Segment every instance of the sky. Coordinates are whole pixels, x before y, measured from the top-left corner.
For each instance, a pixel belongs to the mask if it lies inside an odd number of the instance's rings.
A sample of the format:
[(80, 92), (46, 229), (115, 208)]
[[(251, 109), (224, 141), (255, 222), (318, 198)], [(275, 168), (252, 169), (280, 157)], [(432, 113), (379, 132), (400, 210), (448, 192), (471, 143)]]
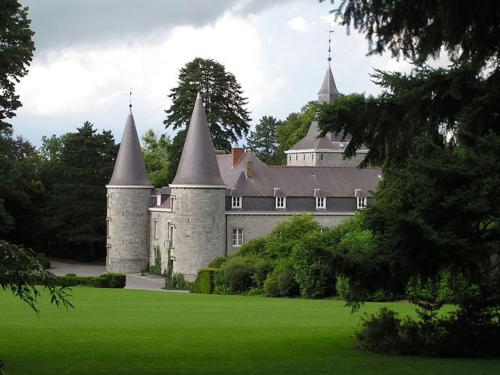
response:
[(99, 129), (111, 130), (119, 143), (128, 112), (129, 92), (131, 87), (134, 118), (140, 135), (151, 129), (158, 133), (166, 131), (162, 122), (166, 117), (164, 112), (171, 104), (168, 94), (177, 84), (179, 69), (196, 57), (216, 59), (235, 75), (247, 98), (253, 126), (264, 114), (283, 119), (290, 113), (299, 111), (309, 100), (315, 100), (327, 68), (328, 28), (332, 23), (332, 69), (339, 92), (346, 94), (354, 92), (376, 94), (381, 91), (370, 79), (374, 68), (387, 70), (408, 71), (410, 66), (407, 61), (391, 58), (388, 54), (380, 56), (367, 56), (368, 44), (362, 35), (338, 25), (329, 13), (333, 6), (327, 1), (320, 3), (316, 0), (37, 0), (20, 0), (29, 9), (36, 49), (29, 72), (16, 87), (23, 106), (12, 121), (15, 133), (23, 136), (36, 145), (40, 145), (42, 136), (58, 135), (76, 130), (85, 121), (90, 121)]

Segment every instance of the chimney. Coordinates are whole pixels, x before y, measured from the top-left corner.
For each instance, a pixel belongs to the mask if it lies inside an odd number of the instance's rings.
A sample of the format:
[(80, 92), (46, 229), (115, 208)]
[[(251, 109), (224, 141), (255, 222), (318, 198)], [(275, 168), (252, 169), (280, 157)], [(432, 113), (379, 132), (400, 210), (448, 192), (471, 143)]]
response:
[(232, 148), (231, 153), (231, 166), (234, 166), (241, 158), (244, 154), (245, 153), (245, 149), (243, 148)]

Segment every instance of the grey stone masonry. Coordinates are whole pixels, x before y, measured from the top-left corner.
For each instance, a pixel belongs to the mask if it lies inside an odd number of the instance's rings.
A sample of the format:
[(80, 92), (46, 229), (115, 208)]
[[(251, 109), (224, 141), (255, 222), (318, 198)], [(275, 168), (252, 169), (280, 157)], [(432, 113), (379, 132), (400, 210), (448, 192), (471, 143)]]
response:
[(176, 187), (171, 184), (171, 198), (173, 198), (172, 217), (174, 225), (173, 246), (172, 254), (174, 258), (173, 271), (181, 273), (189, 280), (194, 280), (199, 269), (208, 266), (211, 260), (219, 256), (223, 256), (225, 252), (225, 188), (209, 187)]
[(148, 264), (149, 258), (149, 220), (148, 205), (151, 189), (146, 187), (119, 187), (107, 186), (107, 223), (108, 227), (107, 242), (107, 252), (106, 271), (111, 272), (136, 273), (144, 270)]
[(156, 261), (156, 249), (159, 251), (161, 264), (161, 273), (167, 271), (170, 242), (169, 234), (170, 228), (173, 224), (172, 213), (165, 209), (161, 209), (149, 208), (150, 220), (150, 256), (149, 265), (155, 265)]

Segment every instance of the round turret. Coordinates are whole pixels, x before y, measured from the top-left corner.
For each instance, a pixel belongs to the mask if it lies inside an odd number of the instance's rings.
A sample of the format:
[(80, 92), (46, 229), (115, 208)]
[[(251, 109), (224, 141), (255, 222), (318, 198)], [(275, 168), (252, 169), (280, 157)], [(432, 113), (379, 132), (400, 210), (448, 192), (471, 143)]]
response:
[(138, 137), (133, 116), (131, 112), (127, 119), (122, 140), (111, 180), (107, 186), (107, 253), (106, 268), (108, 272), (137, 273), (145, 270), (149, 261), (149, 216), (148, 209), (151, 191), (152, 187), (148, 179), (147, 173), (142, 156)]

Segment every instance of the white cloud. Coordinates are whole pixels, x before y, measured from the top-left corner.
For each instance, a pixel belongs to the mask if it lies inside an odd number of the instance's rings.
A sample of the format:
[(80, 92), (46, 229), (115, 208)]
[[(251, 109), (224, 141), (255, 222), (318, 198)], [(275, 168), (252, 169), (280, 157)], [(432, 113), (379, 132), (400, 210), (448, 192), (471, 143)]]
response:
[(282, 84), (282, 77), (271, 77), (264, 65), (263, 47), (255, 26), (250, 17), (245, 19), (227, 12), (212, 25), (199, 28), (192, 26), (174, 27), (170, 32), (129, 41), (118, 45), (89, 45), (55, 51), (42, 60), (35, 61), (30, 69), (29, 75), (19, 84), (18, 88), (24, 107), (23, 111), (28, 114), (39, 115), (82, 113), (103, 109), (124, 99), (130, 85), (133, 89), (134, 101), (143, 99), (161, 115), (168, 104), (166, 96), (171, 88), (176, 86), (178, 71), (183, 65), (195, 57), (213, 58), (225, 64), (228, 70), (234, 73), (242, 85), (246, 95), (250, 98), (249, 107), (254, 109), (267, 100)]
[(303, 17), (299, 16), (298, 16), (293, 18), (288, 21), (288, 26), (292, 29), (300, 32), (304, 31), (308, 28), (308, 24), (306, 20)]

